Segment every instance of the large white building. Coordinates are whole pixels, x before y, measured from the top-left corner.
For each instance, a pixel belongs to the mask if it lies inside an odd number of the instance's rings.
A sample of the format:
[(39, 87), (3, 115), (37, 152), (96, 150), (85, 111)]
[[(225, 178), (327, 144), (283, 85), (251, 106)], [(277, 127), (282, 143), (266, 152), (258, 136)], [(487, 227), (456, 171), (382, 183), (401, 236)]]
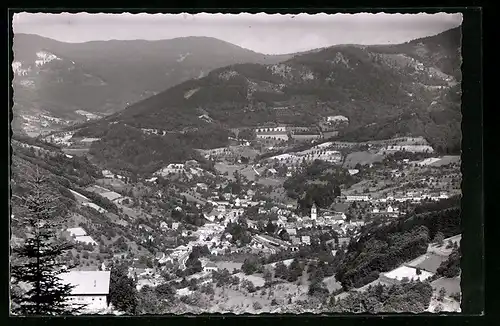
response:
[(368, 195), (348, 195), (346, 196), (346, 200), (347, 202), (360, 201), (368, 201), (370, 200), (370, 196)]
[(255, 132), (258, 133), (275, 132), (286, 132), (287, 130), (285, 126), (279, 126), (277, 127), (259, 127), (255, 129)]
[(76, 305), (84, 304), (84, 312), (97, 312), (105, 309), (108, 307), (107, 296), (109, 295), (110, 277), (110, 271), (72, 271), (70, 272), (61, 274), (60, 277), (63, 283), (70, 284), (74, 286), (69, 297), (66, 299), (68, 300)]
[(170, 164), (164, 168), (156, 172), (155, 171), (155, 175), (166, 176), (173, 174), (180, 174), (184, 172), (185, 172), (185, 168), (184, 164), (177, 163), (174, 163)]
[(256, 138), (261, 139), (267, 139), (278, 140), (287, 141), (289, 138), (288, 134), (284, 133), (267, 133), (265, 134), (258, 134), (257, 133)]

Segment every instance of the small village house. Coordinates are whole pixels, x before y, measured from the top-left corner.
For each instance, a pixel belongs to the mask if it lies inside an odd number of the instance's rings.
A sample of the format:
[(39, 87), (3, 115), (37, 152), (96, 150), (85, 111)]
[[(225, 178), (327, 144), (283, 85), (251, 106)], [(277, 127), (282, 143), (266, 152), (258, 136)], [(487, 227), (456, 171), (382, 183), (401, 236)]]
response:
[(109, 294), (110, 276), (110, 271), (69, 271), (71, 272), (61, 274), (60, 277), (63, 283), (73, 285), (74, 287), (71, 291), (70, 296), (66, 299), (75, 304), (85, 304), (84, 311), (87, 312), (96, 312), (107, 308), (108, 306), (107, 298)]
[(213, 263), (211, 262), (207, 262), (203, 268), (204, 273), (205, 272), (209, 272), (216, 271), (218, 270), (217, 266)]

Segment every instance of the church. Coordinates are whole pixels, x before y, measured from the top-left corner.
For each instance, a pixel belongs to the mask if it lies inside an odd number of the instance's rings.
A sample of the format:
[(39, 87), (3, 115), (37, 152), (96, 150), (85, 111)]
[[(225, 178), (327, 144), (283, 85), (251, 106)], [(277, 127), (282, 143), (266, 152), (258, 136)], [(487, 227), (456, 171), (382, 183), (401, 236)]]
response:
[(310, 216), (311, 220), (316, 220), (317, 218), (317, 207), (315, 203), (314, 202), (311, 209), (311, 213)]
[(345, 214), (341, 212), (337, 212), (324, 209), (321, 211), (324, 211), (320, 214), (319, 210), (315, 202), (311, 207), (310, 218), (313, 221), (315, 221), (320, 224), (342, 224), (344, 223), (346, 219), (346, 215)]

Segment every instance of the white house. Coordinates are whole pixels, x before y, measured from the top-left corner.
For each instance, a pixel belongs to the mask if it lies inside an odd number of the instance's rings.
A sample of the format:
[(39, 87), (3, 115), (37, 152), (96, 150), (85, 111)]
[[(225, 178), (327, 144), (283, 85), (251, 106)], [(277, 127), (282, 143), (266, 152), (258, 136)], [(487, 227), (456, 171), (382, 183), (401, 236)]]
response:
[(69, 297), (67, 298), (71, 303), (78, 304), (85, 304), (84, 312), (97, 312), (106, 309), (108, 305), (107, 298), (109, 294), (110, 276), (110, 271), (72, 271), (66, 273), (60, 274), (61, 281), (66, 284), (70, 284), (74, 286)]
[(82, 228), (81, 227), (77, 227), (75, 228), (69, 228), (68, 227), (67, 232), (69, 232), (71, 236), (79, 237), (80, 236), (85, 236), (87, 235), (86, 231)]
[(213, 263), (212, 262), (208, 262), (203, 268), (204, 273), (205, 272), (209, 272), (216, 271), (218, 270), (217, 266)]
[(369, 195), (347, 195), (346, 197), (346, 201), (348, 202), (357, 201), (369, 201), (370, 197)]
[(88, 236), (79, 236), (75, 238), (75, 241), (87, 244), (94, 245), (94, 246), (98, 244), (97, 243), (92, 237)]
[(311, 243), (310, 236), (303, 236), (301, 237), (301, 241), (303, 244), (310, 245)]
[(396, 208), (393, 208), (390, 204), (387, 208), (387, 212), (389, 213), (393, 213), (397, 211), (398, 210), (396, 206)]
[(107, 170), (102, 170), (102, 174), (104, 178), (114, 178), (115, 176), (111, 171)]

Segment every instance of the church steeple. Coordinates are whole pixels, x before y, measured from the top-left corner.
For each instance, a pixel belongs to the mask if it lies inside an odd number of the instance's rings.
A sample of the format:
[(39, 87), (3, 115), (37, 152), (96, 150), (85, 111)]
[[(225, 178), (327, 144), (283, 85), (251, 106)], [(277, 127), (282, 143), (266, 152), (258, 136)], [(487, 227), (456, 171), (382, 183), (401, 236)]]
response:
[(313, 203), (311, 210), (311, 216), (310, 216), (312, 220), (316, 220), (317, 218), (317, 207), (315, 203)]

